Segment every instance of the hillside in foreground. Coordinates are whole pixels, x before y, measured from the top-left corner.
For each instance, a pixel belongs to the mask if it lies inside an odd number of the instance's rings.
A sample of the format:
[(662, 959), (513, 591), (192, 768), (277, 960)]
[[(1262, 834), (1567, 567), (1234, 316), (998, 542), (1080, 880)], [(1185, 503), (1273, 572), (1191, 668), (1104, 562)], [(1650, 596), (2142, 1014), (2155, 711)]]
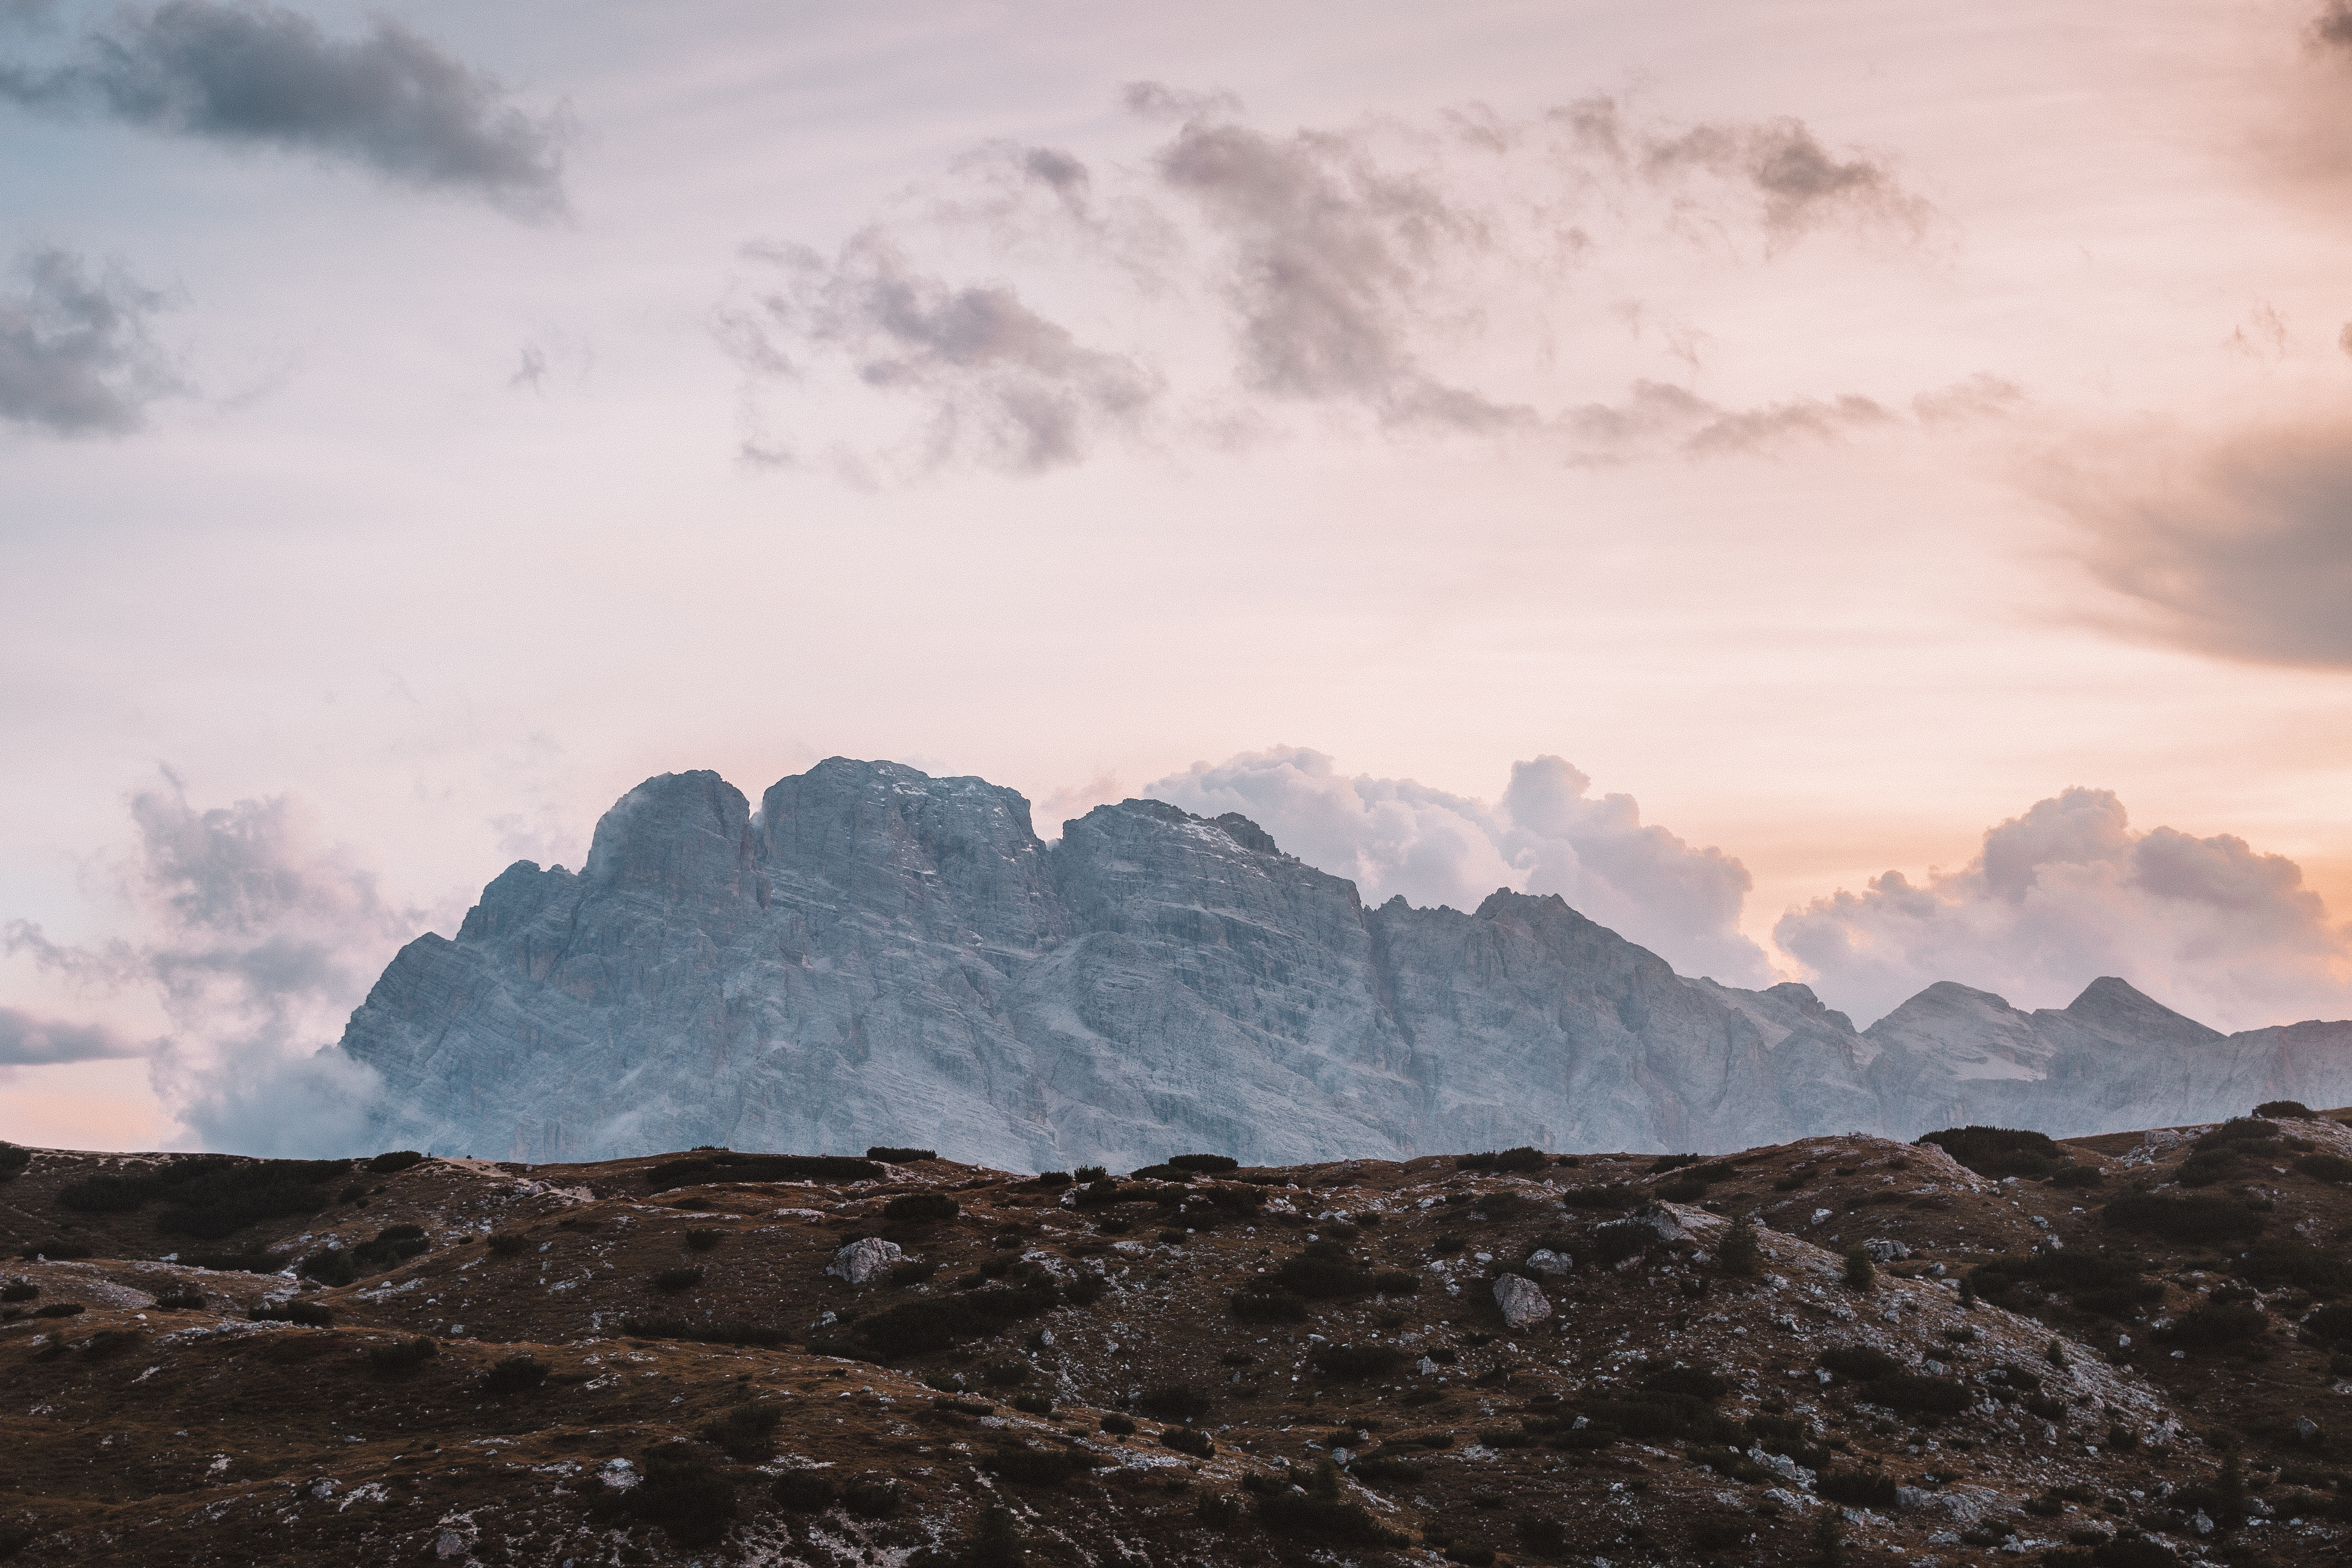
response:
[(2331, 1116), (2273, 1111), (2272, 1120), (2039, 1144), (2023, 1138), (1921, 1145), (1820, 1137), (1698, 1163), (1649, 1154), (1508, 1155), (1217, 1171), (1215, 1160), (1061, 1182), (877, 1150), (873, 1161), (690, 1152), (573, 1166), (401, 1156), (320, 1163), (35, 1151), (0, 1187), (0, 1554), (25, 1564), (765, 1564), (1555, 1563), (2050, 1563), (2061, 1568), (2336, 1561), (2352, 1531), (2352, 1131)]

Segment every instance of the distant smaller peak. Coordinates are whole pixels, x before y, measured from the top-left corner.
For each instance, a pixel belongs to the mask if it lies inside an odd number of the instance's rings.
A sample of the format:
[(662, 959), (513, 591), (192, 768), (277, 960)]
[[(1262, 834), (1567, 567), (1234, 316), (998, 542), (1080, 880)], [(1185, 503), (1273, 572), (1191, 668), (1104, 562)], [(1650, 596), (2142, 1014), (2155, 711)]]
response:
[(1236, 812), (1229, 812), (1212, 819), (1241, 846), (1257, 852), (1271, 855), (1281, 855), (1282, 851), (1272, 836), (1251, 819)]

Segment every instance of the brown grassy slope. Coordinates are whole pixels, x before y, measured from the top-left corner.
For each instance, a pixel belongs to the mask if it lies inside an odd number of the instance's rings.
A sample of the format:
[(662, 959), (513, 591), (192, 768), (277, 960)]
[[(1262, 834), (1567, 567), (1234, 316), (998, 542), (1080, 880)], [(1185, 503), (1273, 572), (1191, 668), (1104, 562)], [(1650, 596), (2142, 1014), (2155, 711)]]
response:
[[(2176, 1343), (2164, 1328), (2231, 1289), (2231, 1248), (2174, 1244), (2104, 1225), (2104, 1204), (2141, 1184), (2166, 1197), (2191, 1146), (2131, 1136), (2077, 1144), (2095, 1187), (1994, 1183), (1927, 1149), (1857, 1137), (1801, 1141), (1662, 1173), (1654, 1156), (1601, 1155), (1500, 1175), (1436, 1158), (1234, 1173), (1263, 1207), (1176, 1205), (1192, 1187), (1145, 1181), (1099, 1207), (1028, 1180), (938, 1161), (891, 1168), (876, 1183), (722, 1184), (652, 1194), (646, 1161), (542, 1169), (440, 1159), (365, 1183), (358, 1197), (205, 1245), (302, 1255), (410, 1223), (426, 1231), (425, 1254), (341, 1289), (166, 1264), (148, 1210), (95, 1215), (58, 1206), (58, 1191), (112, 1158), (46, 1152), (0, 1194), (17, 1247), (63, 1237), (101, 1255), (0, 1268), (40, 1290), (10, 1312), (79, 1302), (81, 1314), (0, 1322), (0, 1542), (26, 1563), (845, 1563), (962, 1560), (1001, 1501), (1034, 1563), (1459, 1560), (1794, 1563), (1815, 1556), (1822, 1515), (1839, 1511), (1849, 1562), (1963, 1564), (2095, 1552), (2096, 1538), (2147, 1531), (2176, 1553), (2232, 1562), (2336, 1560), (2339, 1414), (2332, 1350), (2294, 1327), (2318, 1298), (2275, 1283), (2252, 1294), (2257, 1333), (2231, 1344)], [(2264, 1236), (2340, 1254), (2352, 1192), (2294, 1170), (2258, 1161), (2193, 1194), (2259, 1208)], [(2055, 1241), (2075, 1257), (2128, 1257), (2138, 1299), (2084, 1310), (2084, 1293), (2027, 1280), (1969, 1310), (1956, 1288), (1967, 1268)], [(1034, 1307), (945, 1346), (880, 1358), (909, 1306), (1003, 1300)], [(1234, 1315), (1311, 1244), (1370, 1291), (1300, 1301), (1296, 1321)], [(871, 1233), (937, 1268), (924, 1280), (855, 1288), (823, 1272), (844, 1242)], [(1515, 1331), (1499, 1318), (1491, 1279), (1514, 1269), (1543, 1282), (1553, 1315)], [(1761, 1217), (1762, 1274), (1727, 1279), (1714, 1260), (1730, 1213)], [(2231, 1442), (2254, 1492), (2242, 1527), (2209, 1489)], [(883, 1205), (908, 1192), (945, 1192), (961, 1210), (943, 1223), (891, 1220)], [(1910, 1384), (1823, 1371), (1824, 1352), (1876, 1348)], [(1346, 1456), (1336, 1504), (1288, 1490), (1316, 1459)], [(1900, 1502), (1832, 1510), (1817, 1489), (1859, 1474), (1849, 1499), (1891, 1481)], [(1866, 1291), (1846, 1283), (1843, 1250), (1867, 1240), (1889, 1258)], [(249, 1321), (270, 1300), (323, 1306), (331, 1327)], [(836, 1482), (834, 1500), (777, 1497), (778, 1478), (810, 1470)], [(520, 1354), (545, 1369), (543, 1382), (496, 1392), (491, 1369)], [(2352, 1154), (2341, 1127), (2295, 1122), (2287, 1134)], [(1574, 1260), (1561, 1276), (1525, 1268), (1538, 1247)], [(403, 1367), (374, 1355), (422, 1341), (435, 1352)], [(1190, 1416), (1208, 1456), (1167, 1445)], [(191, 1310), (152, 1304), (174, 1286), (206, 1298)], [(701, 1343), (678, 1334), (732, 1334), (777, 1343)]]

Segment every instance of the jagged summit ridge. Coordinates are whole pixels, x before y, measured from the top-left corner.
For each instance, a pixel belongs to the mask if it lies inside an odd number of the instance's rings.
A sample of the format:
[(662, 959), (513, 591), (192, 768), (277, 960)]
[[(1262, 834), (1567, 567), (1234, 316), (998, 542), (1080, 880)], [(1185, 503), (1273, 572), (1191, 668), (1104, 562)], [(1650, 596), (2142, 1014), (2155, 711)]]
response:
[(602, 820), (579, 873), (520, 861), (491, 881), (453, 941), (428, 934), (404, 948), (352, 1018), (339, 1048), (382, 1075), (384, 1142), (539, 1162), (695, 1145), (850, 1150), (912, 1138), (958, 1157), (1017, 1170), (1150, 1163), (1182, 1147), (1211, 1147), (1265, 1163), (1497, 1146), (1731, 1149), (1831, 1131), (1899, 1134), (1990, 1118), (2058, 1132), (2189, 1120), (2278, 1094), (2326, 1104), (2352, 1099), (2352, 1026), (2221, 1037), (2113, 979), (2095, 982), (2069, 1009), (2025, 1014), (1988, 994), (1939, 984), (1863, 1033), (1800, 984), (1751, 992), (1691, 978), (1552, 898), (1498, 889), (1474, 911), (1363, 904), (1353, 884), (1300, 862), (1247, 817), (1202, 818), (1147, 799), (1097, 807), (1043, 843), (1022, 795), (978, 778), (933, 778), (906, 765), (834, 758), (771, 786), (758, 806), (713, 772), (664, 774), (630, 790)]

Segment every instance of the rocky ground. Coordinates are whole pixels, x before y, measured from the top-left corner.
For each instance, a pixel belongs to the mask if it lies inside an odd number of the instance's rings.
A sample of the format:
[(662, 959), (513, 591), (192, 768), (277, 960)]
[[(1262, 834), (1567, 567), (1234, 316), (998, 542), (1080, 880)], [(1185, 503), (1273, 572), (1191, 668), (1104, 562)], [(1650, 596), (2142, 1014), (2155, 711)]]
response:
[(186, 1158), (38, 1152), (1, 1186), (0, 1392), (0, 1554), (24, 1563), (873, 1564), (1400, 1563), (2054, 1564), (2058, 1568), (2336, 1561), (2352, 1537), (2352, 1133), (2332, 1114), (2081, 1140), (2003, 1181), (2003, 1156), (1856, 1137), (1812, 1139), (1706, 1162), (1612, 1153), (1138, 1173), (1097, 1185), (908, 1158), (818, 1167), (734, 1163), (717, 1151), (569, 1167), (436, 1158), (299, 1167), (231, 1161), (186, 1182)]

